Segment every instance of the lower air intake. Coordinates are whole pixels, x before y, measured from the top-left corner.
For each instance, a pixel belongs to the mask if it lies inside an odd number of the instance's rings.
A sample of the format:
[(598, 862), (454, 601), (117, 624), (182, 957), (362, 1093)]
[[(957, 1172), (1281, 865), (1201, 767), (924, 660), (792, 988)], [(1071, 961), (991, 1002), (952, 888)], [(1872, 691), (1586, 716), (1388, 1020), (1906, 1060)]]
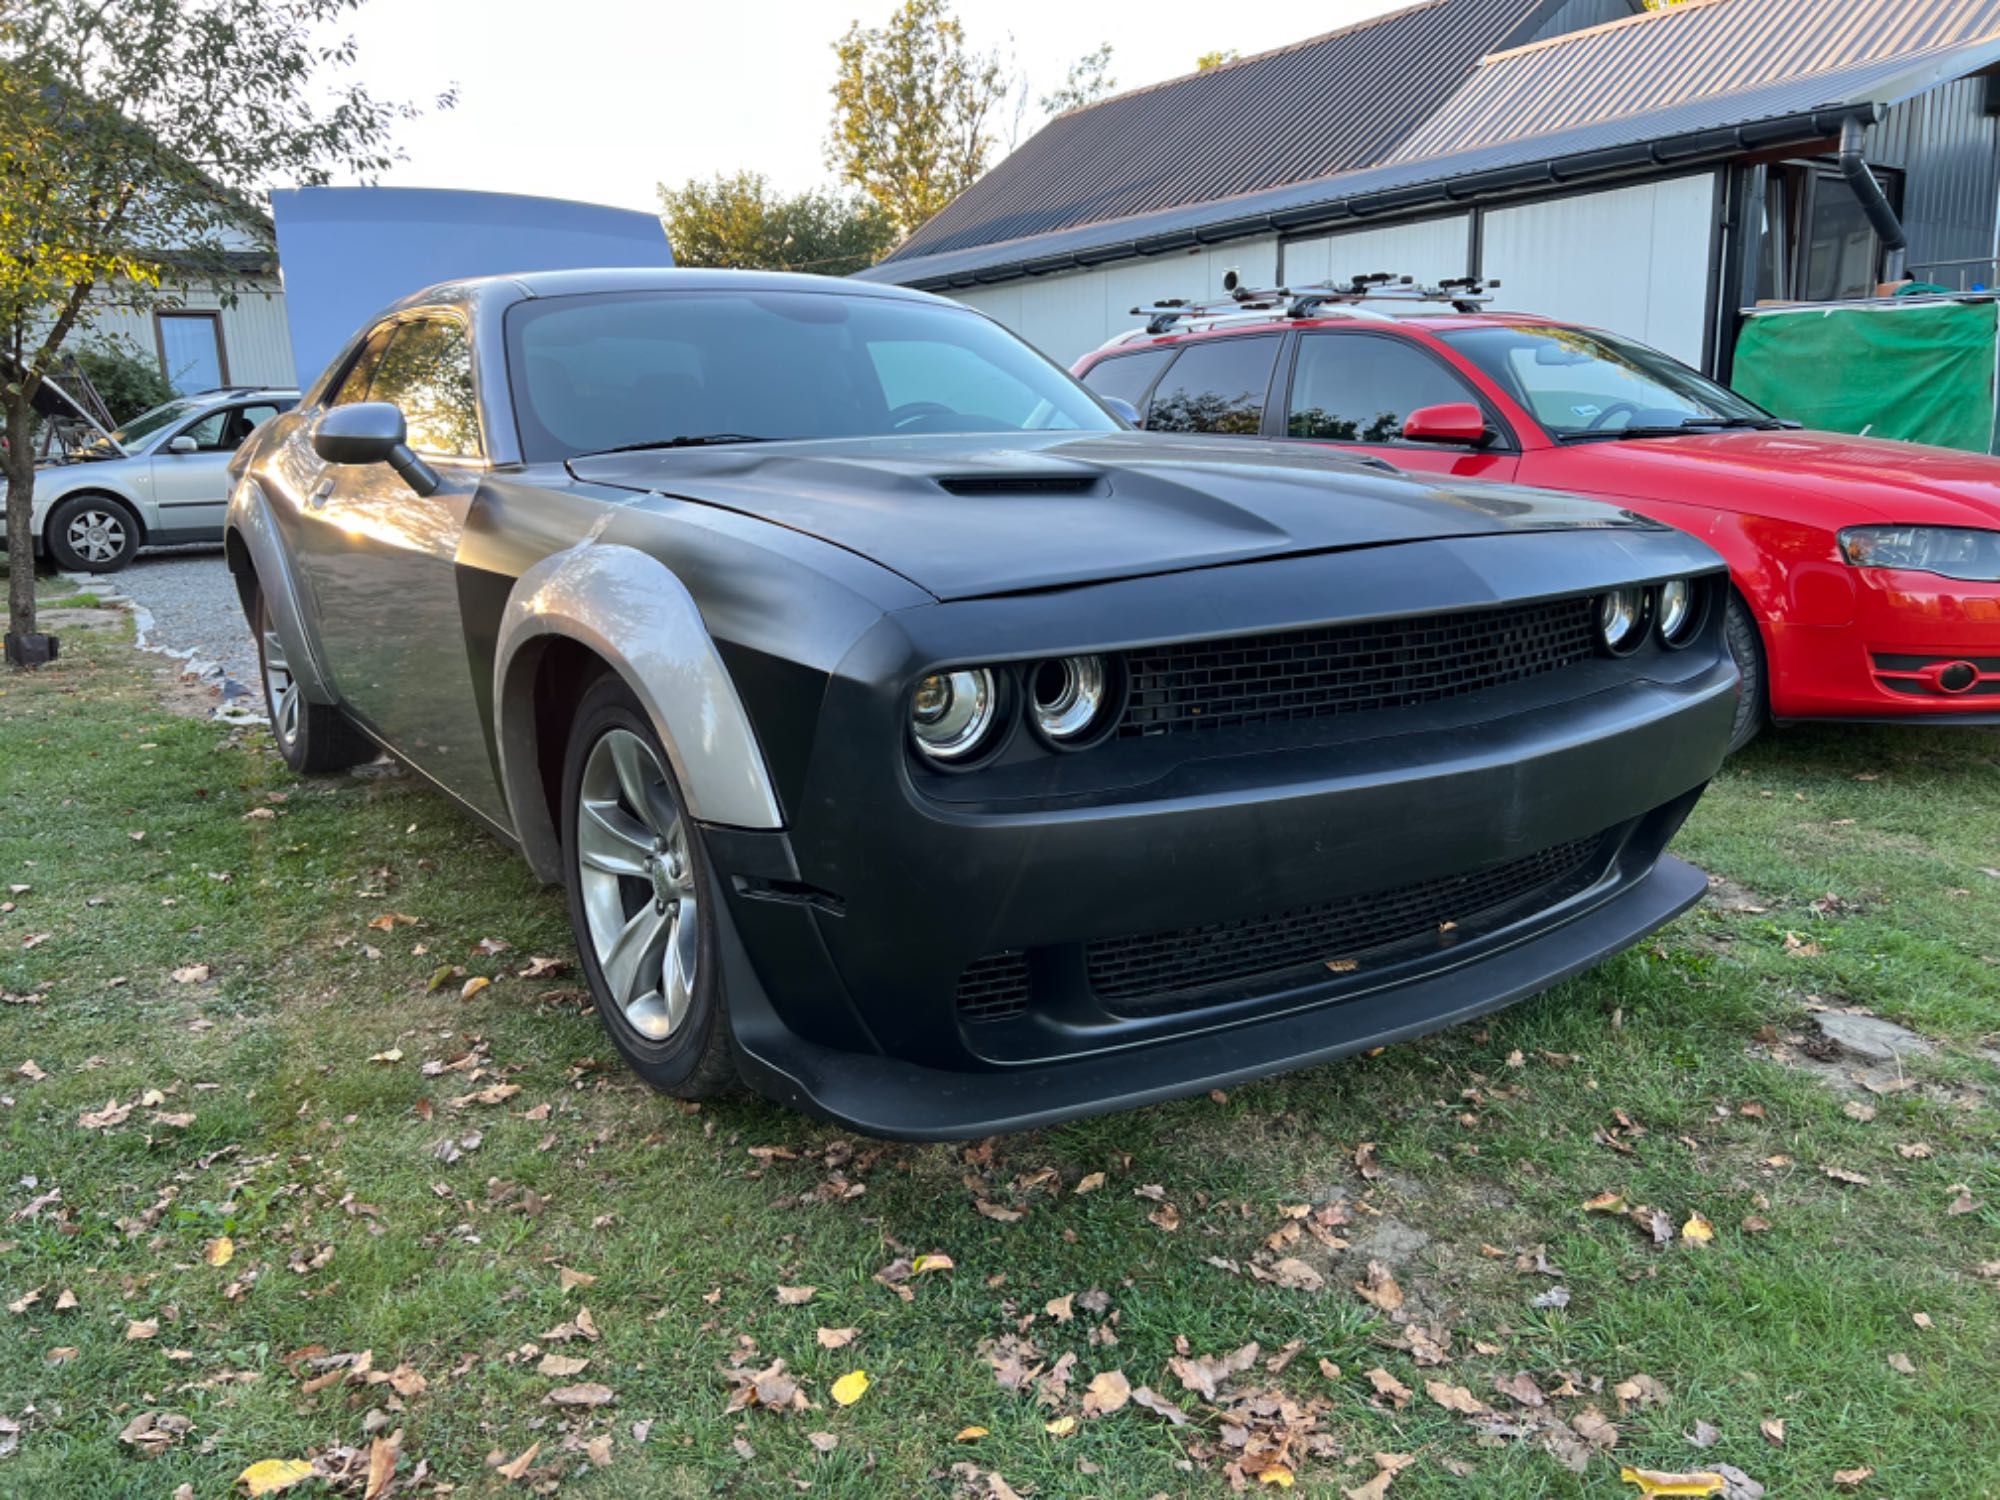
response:
[(962, 972), (957, 992), (957, 1010), (962, 1019), (969, 1022), (984, 1022), (1008, 1019), (1021, 1015), (1028, 1008), (1029, 980), (1026, 956), (1018, 950), (981, 957)]

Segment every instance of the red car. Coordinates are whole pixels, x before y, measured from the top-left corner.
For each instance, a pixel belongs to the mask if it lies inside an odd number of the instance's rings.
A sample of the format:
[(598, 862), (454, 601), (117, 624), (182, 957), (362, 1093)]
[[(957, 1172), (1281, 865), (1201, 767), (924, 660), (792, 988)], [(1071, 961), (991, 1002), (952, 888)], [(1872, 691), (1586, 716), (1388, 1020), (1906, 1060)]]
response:
[(1690, 532), (1719, 550), (1731, 568), (1729, 639), (1745, 679), (1734, 744), (1745, 744), (1765, 722), (1813, 718), (2000, 724), (2000, 459), (1899, 442), (1802, 431), (1658, 351), (1610, 333), (1520, 314), (1429, 309), (1391, 315), (1355, 304), (1356, 291), (1242, 295), (1230, 305), (1144, 309), (1152, 321), (1078, 361), (1073, 372), (1098, 394), (1130, 403), (1153, 430), (1219, 432), (1348, 446), (1411, 470), (1562, 490), (1604, 499)]

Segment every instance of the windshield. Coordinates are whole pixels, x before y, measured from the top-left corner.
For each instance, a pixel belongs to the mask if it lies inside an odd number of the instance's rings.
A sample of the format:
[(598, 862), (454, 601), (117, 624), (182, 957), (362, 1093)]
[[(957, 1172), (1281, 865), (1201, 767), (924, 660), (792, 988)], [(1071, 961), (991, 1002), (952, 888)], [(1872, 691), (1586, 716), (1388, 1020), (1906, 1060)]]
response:
[[(175, 400), (149, 410), (116, 430), (112, 436), (118, 446), (130, 451), (159, 430), (196, 412), (199, 403), (187, 400)], [(81, 451), (88, 453), (116, 454), (112, 445), (99, 435)]]
[(508, 357), (524, 455), (531, 461), (691, 440), (727, 441), (1050, 430), (1116, 431), (1120, 424), (1064, 372), (982, 315), (956, 307), (853, 294), (725, 289), (681, 292), (619, 293), (535, 300), (514, 305), (506, 319)]
[(1604, 333), (1557, 326), (1478, 327), (1446, 333), (1443, 337), (1530, 412), (1552, 437), (1617, 436), (1628, 431), (1693, 428), (1727, 425), (1776, 425), (1776, 419), (1746, 400), (1654, 349)]

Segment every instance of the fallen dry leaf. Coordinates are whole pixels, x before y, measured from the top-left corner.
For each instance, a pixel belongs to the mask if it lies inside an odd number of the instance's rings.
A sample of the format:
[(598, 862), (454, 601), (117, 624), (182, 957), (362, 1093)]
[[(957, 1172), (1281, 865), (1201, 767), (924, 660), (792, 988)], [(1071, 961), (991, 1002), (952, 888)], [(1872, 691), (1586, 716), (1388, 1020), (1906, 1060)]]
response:
[(461, 1000), (469, 1000), (490, 987), (492, 983), (491, 979), (485, 976), (475, 976), (466, 980), (461, 989)]
[(1683, 1225), (1680, 1232), (1683, 1240), (1690, 1244), (1704, 1246), (1713, 1241), (1715, 1232), (1713, 1224), (1697, 1211), (1692, 1213)]
[(1440, 1380), (1425, 1381), (1425, 1390), (1432, 1400), (1447, 1410), (1470, 1416), (1487, 1415), (1491, 1408), (1472, 1394), (1467, 1387), (1450, 1385)]
[(783, 1306), (797, 1306), (810, 1302), (816, 1293), (816, 1287), (811, 1285), (801, 1286), (792, 1286), (780, 1285), (775, 1288), (776, 1299)]
[(518, 1481), (525, 1475), (541, 1447), (541, 1442), (537, 1441), (514, 1460), (496, 1467), (496, 1472), (502, 1477), (510, 1481)]
[(567, 1379), (581, 1373), (591, 1362), (590, 1357), (572, 1357), (559, 1355), (551, 1352), (543, 1355), (536, 1368), (539, 1375), (550, 1378)]
[(158, 1321), (154, 1320), (129, 1320), (125, 1336), (125, 1341), (146, 1341), (155, 1338), (158, 1333)]
[(1094, 1417), (1108, 1415), (1122, 1409), (1132, 1397), (1132, 1389), (1127, 1378), (1122, 1371), (1115, 1370), (1098, 1374), (1091, 1381), (1083, 1398), (1083, 1409), (1086, 1416)]
[(224, 1235), (210, 1241), (204, 1252), (204, 1261), (211, 1267), (219, 1268), (228, 1265), (233, 1258), (235, 1251), (234, 1243), (230, 1236)]
[(1412, 1398), (1411, 1390), (1385, 1369), (1378, 1366), (1364, 1373), (1379, 1397), (1386, 1397), (1391, 1401), (1395, 1409), (1400, 1410), (1407, 1406)]
[(249, 1465), (237, 1478), (237, 1483), (245, 1486), (249, 1496), (257, 1497), (275, 1494), (291, 1488), (315, 1476), (312, 1464), (298, 1460), (264, 1460)]
[(865, 1371), (856, 1369), (834, 1381), (830, 1392), (835, 1402), (842, 1407), (851, 1406), (861, 1398), (869, 1388), (871, 1383)]
[(559, 1266), (559, 1292), (566, 1293), (575, 1288), (586, 1288), (595, 1284), (598, 1278), (595, 1274), (585, 1273), (566, 1266)]
[(820, 1347), (830, 1350), (840, 1349), (852, 1342), (861, 1331), (856, 1327), (834, 1328), (821, 1327), (816, 1330), (816, 1338)]
[(1087, 1174), (1078, 1182), (1073, 1190), (1075, 1194), (1085, 1194), (1104, 1187), (1107, 1179), (1107, 1174), (1101, 1171)]
[(367, 1476), (362, 1500), (380, 1500), (387, 1492), (399, 1461), (403, 1434), (400, 1429), (388, 1436), (374, 1438), (370, 1448)]
[(1023, 1211), (1012, 1209), (979, 1197), (975, 1202), (975, 1208), (980, 1215), (1001, 1223), (1014, 1223), (1019, 1221), (1025, 1216)]
[(1831, 1478), (1833, 1483), (1837, 1488), (1848, 1489), (1857, 1488), (1871, 1478), (1875, 1472), (1872, 1467), (1862, 1466), (1835, 1471)]
[(1760, 1431), (1767, 1442), (1774, 1447), (1783, 1447), (1785, 1442), (1785, 1421), (1781, 1419), (1765, 1419), (1760, 1424)]
[(1871, 1179), (1868, 1175), (1839, 1167), (1829, 1166), (1824, 1168), (1825, 1175), (1833, 1180), (1852, 1185), (1871, 1185)]
[(1621, 1467), (1620, 1476), (1625, 1482), (1637, 1485), (1644, 1500), (1651, 1500), (1655, 1497), (1708, 1496), (1723, 1493), (1727, 1484), (1721, 1474), (1704, 1472), (1677, 1473)]
[(552, 1390), (545, 1399), (548, 1403), (560, 1406), (592, 1408), (611, 1403), (616, 1398), (610, 1388), (595, 1382), (585, 1382)]
[(1146, 1386), (1141, 1386), (1132, 1392), (1131, 1400), (1133, 1405), (1152, 1412), (1174, 1426), (1185, 1425), (1189, 1419), (1186, 1413), (1173, 1403)]
[(1386, 1266), (1381, 1261), (1371, 1260), (1367, 1266), (1366, 1281), (1354, 1283), (1354, 1289), (1363, 1299), (1384, 1312), (1395, 1312), (1403, 1306), (1405, 1296)]
[(210, 978), (211, 972), (210, 966), (206, 964), (194, 964), (176, 968), (171, 971), (171, 979), (178, 984), (202, 983)]

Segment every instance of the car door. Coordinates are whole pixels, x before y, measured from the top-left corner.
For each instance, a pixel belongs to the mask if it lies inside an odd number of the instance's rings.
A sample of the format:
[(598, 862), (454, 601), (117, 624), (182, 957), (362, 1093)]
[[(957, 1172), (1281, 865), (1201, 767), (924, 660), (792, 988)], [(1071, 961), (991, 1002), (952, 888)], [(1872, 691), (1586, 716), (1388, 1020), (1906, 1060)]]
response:
[[(231, 487), (227, 469), (232, 454), (251, 428), (242, 422), (243, 406), (226, 406), (213, 409), (183, 425), (154, 447), (149, 461), (156, 514), (149, 529), (151, 539), (161, 541), (219, 540)], [(265, 417), (276, 412), (272, 402), (260, 403)], [(175, 451), (179, 442), (187, 451)]]
[[(1284, 434), (1288, 437), (1358, 449), (1413, 471), (1504, 482), (1514, 479), (1519, 459), (1511, 432), (1474, 387), (1442, 357), (1403, 335), (1358, 330), (1305, 331), (1299, 336), (1287, 391)], [(1483, 446), (1404, 442), (1400, 435), (1404, 420), (1420, 407), (1469, 402), (1484, 411), (1495, 438)]]
[(404, 413), (410, 447), (435, 469), (441, 484), (430, 496), (419, 496), (388, 464), (332, 465), (317, 461), (302, 509), (300, 556), (313, 601), (323, 659), (345, 707), (413, 764), (490, 817), (505, 816), (476, 699), (458, 597), (457, 552), (471, 503), (486, 466), (467, 325), (454, 311), (430, 309), (400, 318), (376, 332), (328, 405), (363, 399), (393, 403)]

